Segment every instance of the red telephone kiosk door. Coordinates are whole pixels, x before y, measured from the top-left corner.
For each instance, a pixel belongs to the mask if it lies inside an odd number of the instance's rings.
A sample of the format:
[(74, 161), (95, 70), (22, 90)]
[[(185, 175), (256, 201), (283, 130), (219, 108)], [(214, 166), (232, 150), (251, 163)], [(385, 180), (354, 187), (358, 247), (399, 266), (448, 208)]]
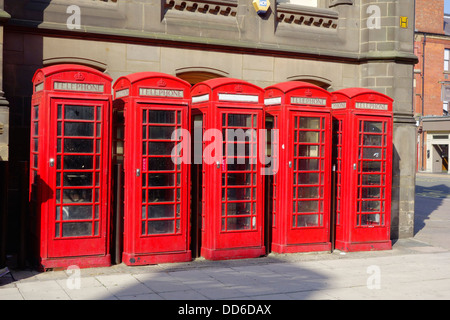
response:
[(80, 267), (105, 266), (110, 265), (109, 244), (109, 178), (110, 158), (109, 153), (111, 89), (111, 78), (103, 73), (87, 67), (75, 65), (58, 65), (41, 69), (36, 72), (33, 79), (34, 86), (31, 111), (30, 198), (36, 214), (32, 219), (36, 228), (34, 243), (38, 244), (38, 254), (41, 268), (46, 269), (76, 265)]
[(176, 77), (164, 73), (142, 72), (119, 78), (114, 84), (115, 100), (114, 106), (123, 107), (125, 120), (124, 163), (125, 182), (124, 189), (124, 243), (123, 262), (128, 265), (139, 265), (159, 263), (188, 261), (192, 259), (189, 247), (190, 173), (189, 164), (189, 130), (190, 84)]
[(392, 137), (393, 118), (392, 107), (393, 100), (387, 96), (372, 90), (356, 88), (339, 90), (332, 94), (333, 131), (335, 141), (333, 145), (333, 161), (336, 168), (336, 197), (335, 201), (336, 225), (336, 248), (345, 251), (359, 251), (391, 249), (390, 230), (392, 175), (392, 152), (393, 148)]
[(331, 132), (330, 93), (323, 89), (314, 85), (302, 82), (293, 81), (273, 85), (265, 89), (265, 109), (267, 117), (273, 117), (274, 129), (279, 129), (279, 168), (273, 177), (272, 230), (272, 251), (279, 253), (317, 251), (327, 251), (331, 249), (330, 234), (330, 198), (331, 158)]
[[(264, 237), (264, 186), (262, 172), (262, 163), (257, 155), (265, 150), (258, 144), (258, 130), (263, 128), (264, 121), (263, 106), (263, 89), (242, 80), (226, 78), (218, 78), (196, 84), (191, 90), (192, 98), (193, 117), (196, 128), (202, 128), (203, 140), (202, 170), (201, 219), (201, 254), (204, 258), (213, 260), (257, 257), (265, 254)], [(194, 146), (194, 154), (197, 146)]]

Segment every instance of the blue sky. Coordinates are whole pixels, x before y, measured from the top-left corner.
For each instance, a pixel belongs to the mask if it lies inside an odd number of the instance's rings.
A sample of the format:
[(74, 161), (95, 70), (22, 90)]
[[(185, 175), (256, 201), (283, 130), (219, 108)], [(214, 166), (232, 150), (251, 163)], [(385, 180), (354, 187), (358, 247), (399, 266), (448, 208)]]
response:
[(450, 0), (445, 0), (445, 7), (444, 12), (446, 13), (450, 13)]

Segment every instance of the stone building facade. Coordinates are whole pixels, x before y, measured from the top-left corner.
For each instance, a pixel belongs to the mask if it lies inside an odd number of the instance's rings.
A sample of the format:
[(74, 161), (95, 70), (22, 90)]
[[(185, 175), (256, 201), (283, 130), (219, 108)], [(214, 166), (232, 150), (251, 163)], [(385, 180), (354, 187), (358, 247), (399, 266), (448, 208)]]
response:
[[(108, 74), (115, 80), (120, 76), (140, 71), (157, 71), (177, 76), (193, 84), (214, 77), (229, 77), (242, 79), (263, 87), (289, 80), (302, 80), (316, 84), (330, 91), (352, 87), (367, 87), (394, 98), (394, 137), (392, 215), (392, 239), (413, 236), (415, 171), (416, 167), (416, 128), (413, 113), (413, 71), (417, 59), (414, 53), (414, 7), (411, 0), (301, 0), (273, 1), (265, 14), (257, 14), (250, 0), (83, 0), (75, 2), (70, 0), (1, 0), (0, 7), (6, 18), (2, 20), (3, 36), (2, 40), (3, 90), (10, 105), (9, 151), (10, 171), (14, 177), (19, 162), (29, 160), (29, 144), (30, 100), (32, 92), (31, 78), (39, 67), (63, 63), (77, 63), (93, 67)], [(16, 181), (10, 180), (10, 208), (14, 208), (18, 198)]]

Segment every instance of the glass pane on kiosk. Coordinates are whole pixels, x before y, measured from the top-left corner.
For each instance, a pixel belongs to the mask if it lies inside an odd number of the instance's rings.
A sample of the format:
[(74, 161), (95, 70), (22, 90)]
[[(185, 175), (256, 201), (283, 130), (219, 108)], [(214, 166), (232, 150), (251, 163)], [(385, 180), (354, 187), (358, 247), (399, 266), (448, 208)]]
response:
[(386, 141), (387, 136), (386, 127), (386, 121), (367, 121), (361, 120), (359, 126), (360, 130), (359, 135), (359, 165), (360, 177), (358, 181), (357, 223), (358, 226), (371, 226), (384, 224), (385, 187), (386, 150), (387, 146)]
[(63, 237), (98, 236), (99, 232), (100, 183), (101, 161), (101, 106), (85, 106), (66, 104), (58, 104), (57, 109), (57, 138), (56, 181), (56, 187), (55, 238)]
[(293, 132), (294, 146), (293, 169), (293, 187), (292, 228), (312, 227), (323, 226), (324, 198), (324, 155), (325, 143), (324, 139), (325, 125), (325, 117), (318, 117), (294, 116), (294, 127)]
[(246, 114), (222, 113), (222, 129), (224, 141), (225, 161), (222, 167), (222, 214), (221, 231), (254, 230), (256, 227), (256, 177), (257, 145), (256, 132), (258, 121), (256, 114)]
[(181, 112), (173, 110), (164, 110), (142, 109), (142, 200), (141, 235), (176, 234), (181, 232), (180, 227), (180, 218), (181, 171), (181, 167), (172, 160), (171, 154), (173, 149), (178, 142), (171, 139), (173, 132), (181, 127)]

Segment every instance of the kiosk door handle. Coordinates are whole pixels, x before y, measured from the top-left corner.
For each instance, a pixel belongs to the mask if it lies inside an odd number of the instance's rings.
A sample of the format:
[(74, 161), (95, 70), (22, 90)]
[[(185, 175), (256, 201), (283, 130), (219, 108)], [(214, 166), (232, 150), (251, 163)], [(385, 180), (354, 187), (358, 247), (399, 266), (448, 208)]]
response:
[(54, 158), (50, 158), (49, 161), (49, 165), (50, 167), (54, 167), (54, 162), (55, 162)]
[(136, 169), (136, 176), (139, 177), (140, 175), (140, 169)]
[(292, 168), (292, 161), (289, 161), (288, 166), (289, 164), (289, 168)]

